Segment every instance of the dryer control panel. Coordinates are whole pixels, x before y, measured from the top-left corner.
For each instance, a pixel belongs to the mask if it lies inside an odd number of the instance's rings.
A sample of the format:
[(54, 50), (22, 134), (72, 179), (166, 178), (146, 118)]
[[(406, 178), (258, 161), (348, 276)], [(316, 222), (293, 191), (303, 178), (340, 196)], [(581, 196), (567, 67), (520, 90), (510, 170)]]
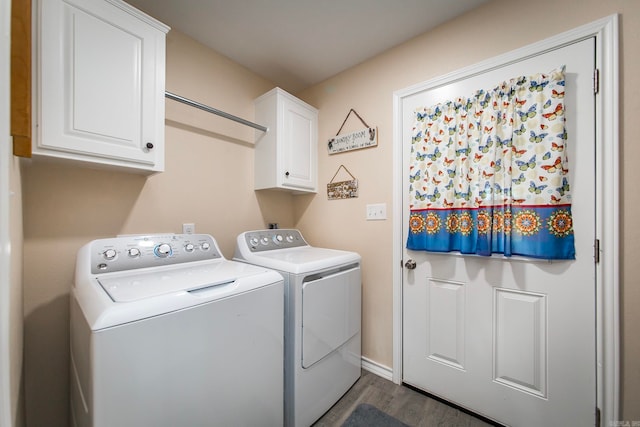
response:
[(242, 234), (247, 247), (253, 252), (265, 251), (279, 249), (290, 248), (304, 246), (309, 246), (303, 238), (300, 232), (294, 229), (269, 229), (265, 230), (249, 231)]
[(223, 258), (215, 241), (209, 234), (163, 234), (161, 235), (144, 235), (122, 236), (114, 238), (100, 239), (92, 242), (91, 253), (91, 272), (95, 274), (174, 264)]

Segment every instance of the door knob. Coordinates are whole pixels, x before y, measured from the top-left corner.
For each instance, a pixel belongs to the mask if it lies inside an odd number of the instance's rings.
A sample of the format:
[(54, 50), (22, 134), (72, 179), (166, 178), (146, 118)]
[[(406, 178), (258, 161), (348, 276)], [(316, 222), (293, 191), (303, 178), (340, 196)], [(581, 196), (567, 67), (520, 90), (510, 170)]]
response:
[(411, 270), (415, 269), (417, 265), (415, 261), (411, 259), (408, 259), (404, 265), (406, 268)]

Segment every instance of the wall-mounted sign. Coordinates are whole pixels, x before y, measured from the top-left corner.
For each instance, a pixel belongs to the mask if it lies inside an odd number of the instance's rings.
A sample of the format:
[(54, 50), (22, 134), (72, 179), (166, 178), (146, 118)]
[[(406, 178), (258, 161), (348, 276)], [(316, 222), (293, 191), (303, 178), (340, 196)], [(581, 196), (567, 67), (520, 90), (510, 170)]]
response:
[(327, 190), (328, 200), (332, 200), (354, 198), (358, 197), (358, 182), (355, 178), (354, 180), (344, 181), (331, 183), (327, 184)]
[(329, 154), (334, 154), (342, 152), (376, 146), (377, 144), (377, 128), (366, 128), (348, 134), (338, 135), (328, 141), (328, 148)]
[[(370, 147), (377, 146), (377, 128), (370, 127), (354, 109), (351, 108), (335, 137), (328, 140), (328, 151), (330, 155), (347, 151), (355, 150)], [(366, 128), (347, 134), (339, 135), (352, 112), (354, 113)]]
[[(334, 175), (332, 179), (327, 185), (327, 192), (328, 200), (332, 200), (354, 198), (358, 198), (358, 181), (348, 170), (344, 165), (340, 165), (340, 166)], [(350, 180), (334, 182), (334, 180), (342, 168), (352, 179)]]

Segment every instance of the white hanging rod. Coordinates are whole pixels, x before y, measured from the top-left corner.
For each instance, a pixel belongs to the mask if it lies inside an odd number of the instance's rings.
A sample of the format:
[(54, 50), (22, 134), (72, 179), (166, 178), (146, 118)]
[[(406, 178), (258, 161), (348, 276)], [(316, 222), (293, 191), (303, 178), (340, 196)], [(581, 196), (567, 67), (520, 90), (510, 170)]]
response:
[(211, 113), (248, 126), (264, 132), (268, 131), (267, 127), (254, 123), (244, 119), (214, 108), (197, 102), (181, 96), (174, 94), (170, 92), (166, 91), (165, 93), (165, 97), (185, 104), (202, 110)]

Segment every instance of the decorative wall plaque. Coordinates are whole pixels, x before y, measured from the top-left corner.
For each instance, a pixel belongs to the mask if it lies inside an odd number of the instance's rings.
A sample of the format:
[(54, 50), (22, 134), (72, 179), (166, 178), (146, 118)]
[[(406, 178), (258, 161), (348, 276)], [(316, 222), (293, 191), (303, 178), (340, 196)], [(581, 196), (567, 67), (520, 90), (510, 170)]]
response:
[[(333, 200), (353, 198), (358, 198), (358, 181), (348, 170), (344, 165), (340, 165), (340, 166), (334, 175), (332, 179), (327, 185), (327, 195), (329, 200)], [(344, 181), (334, 182), (334, 178), (335, 179), (340, 170), (340, 169), (344, 169), (353, 179)]]
[[(328, 148), (329, 154), (334, 154), (369, 147), (377, 146), (377, 128), (370, 128), (355, 110), (351, 109), (347, 115), (336, 136), (328, 140)], [(340, 132), (352, 111), (367, 128), (359, 130), (346, 134), (340, 135)]]
[(329, 154), (334, 154), (347, 151), (370, 147), (377, 145), (377, 129), (373, 128), (366, 128), (348, 134), (338, 135), (328, 141), (328, 146)]

